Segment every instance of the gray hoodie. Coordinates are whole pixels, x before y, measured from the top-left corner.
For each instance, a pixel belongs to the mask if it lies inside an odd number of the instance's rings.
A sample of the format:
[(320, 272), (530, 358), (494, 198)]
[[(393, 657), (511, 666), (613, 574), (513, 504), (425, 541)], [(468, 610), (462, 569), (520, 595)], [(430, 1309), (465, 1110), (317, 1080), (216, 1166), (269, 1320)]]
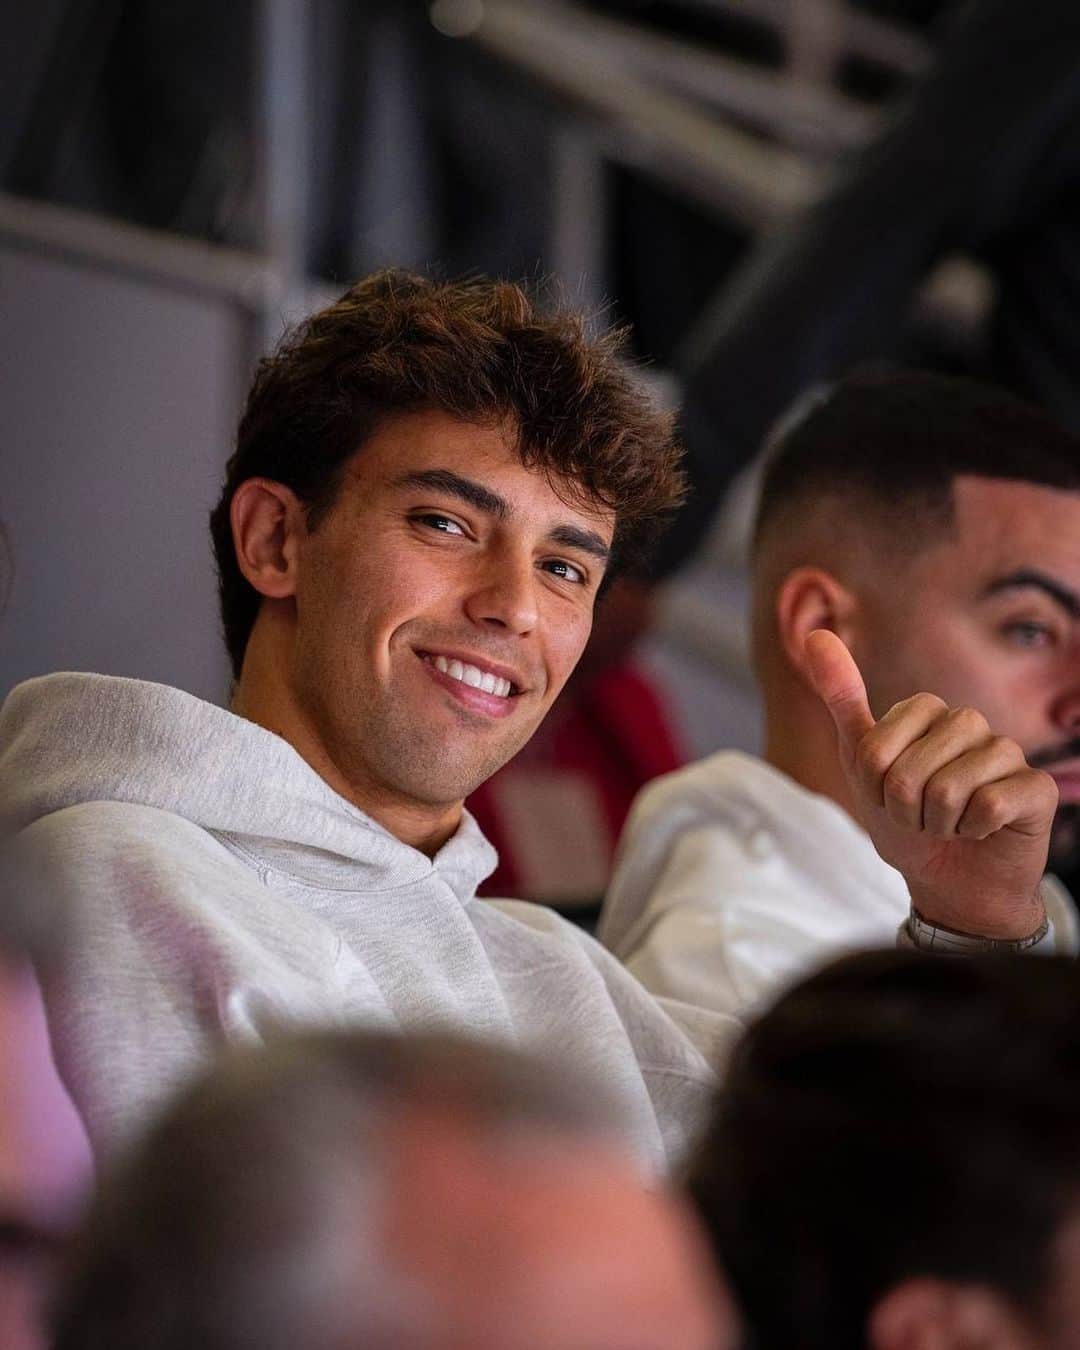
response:
[(681, 1156), (697, 1125), (713, 1077), (707, 1061), (733, 1040), (735, 1021), (654, 999), (599, 944), (548, 910), (519, 902), (478, 901), (474, 889), (493, 869), (496, 856), (469, 814), (433, 860), (401, 842), (334, 792), (283, 739), (244, 719), (168, 686), (96, 675), (56, 674), (16, 687), (0, 711), (0, 830), (17, 833), (37, 886), (61, 903), (70, 929), (69, 955), (45, 987), (46, 1006), (57, 1062), (98, 1154), (110, 1150), (223, 1040), (261, 1037), (276, 1024), (312, 1020), (422, 1029), (449, 1028), (520, 1043), (541, 1042), (583, 1061), (608, 1083), (623, 1104), (627, 1138), (650, 1168), (663, 1171)]

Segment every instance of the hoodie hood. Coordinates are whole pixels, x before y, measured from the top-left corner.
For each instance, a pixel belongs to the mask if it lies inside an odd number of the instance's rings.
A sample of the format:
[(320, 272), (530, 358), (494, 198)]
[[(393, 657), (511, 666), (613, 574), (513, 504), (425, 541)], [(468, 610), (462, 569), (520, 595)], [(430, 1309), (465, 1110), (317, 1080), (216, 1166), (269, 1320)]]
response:
[(331, 789), (285, 740), (248, 720), (177, 689), (145, 681), (92, 674), (60, 673), (33, 679), (15, 687), (0, 710), (0, 831), (6, 836), (49, 814), (89, 801), (136, 803), (179, 815), (214, 834), (233, 838), (254, 859), (301, 876), (344, 872), (350, 888), (375, 891), (423, 880), (436, 871), (464, 903), (496, 865), (496, 855), (467, 811), (456, 833), (432, 859), (402, 842)]

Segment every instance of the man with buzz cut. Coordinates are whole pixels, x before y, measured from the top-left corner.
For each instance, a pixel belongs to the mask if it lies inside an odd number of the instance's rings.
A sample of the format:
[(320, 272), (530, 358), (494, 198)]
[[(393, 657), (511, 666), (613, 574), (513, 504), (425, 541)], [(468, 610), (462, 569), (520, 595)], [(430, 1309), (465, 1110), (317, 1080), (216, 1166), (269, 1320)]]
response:
[[(510, 1042), (556, 1046), (609, 1084), (635, 1154), (654, 1171), (672, 1165), (695, 1130), (711, 1077), (709, 1062), (728, 1042), (735, 1020), (655, 1000), (605, 949), (539, 906), (478, 901), (474, 890), (496, 861), (462, 800), (526, 742), (558, 694), (586, 644), (598, 590), (616, 559), (679, 499), (682, 484), (668, 420), (653, 410), (618, 361), (615, 339), (590, 336), (580, 315), (540, 313), (521, 289), (501, 282), (438, 283), (391, 271), (366, 279), (301, 327), (258, 367), (213, 523), (225, 633), (237, 680), (227, 711), (161, 685), (90, 675), (50, 675), (16, 688), (0, 716), (0, 825), (15, 832), (40, 887), (70, 909), (69, 958), (44, 983), (58, 1065), (100, 1155), (133, 1133), (168, 1092), (225, 1041), (262, 1038), (283, 1023), (332, 1022), (421, 1031), (447, 1029)], [(1050, 779), (1025, 769), (1005, 779), (994, 834), (920, 900), (925, 912), (967, 911), (970, 922), (1031, 924), (1053, 803)], [(897, 865), (919, 867), (927, 834), (914, 820), (890, 844)], [(825, 699), (843, 698), (851, 671), (828, 652), (818, 670)], [(979, 771), (957, 786), (978, 793)]]
[(1076, 868), (1080, 834), (1080, 441), (1032, 406), (975, 382), (916, 372), (857, 373), (806, 399), (778, 432), (767, 454), (751, 557), (753, 658), (765, 710), (765, 755), (722, 752), (648, 785), (629, 816), (600, 928), (601, 937), (653, 991), (741, 1016), (774, 996), (776, 989), (832, 955), (901, 940), (936, 951), (972, 952), (994, 940), (1004, 948), (1074, 951), (1076, 922), (1071, 898), (1052, 877), (1041, 885), (1053, 922), (1045, 936), (1034, 913), (1029, 927), (973, 928), (961, 915), (934, 925), (912, 900), (910, 863), (895, 869), (846, 768), (832, 720), (814, 690), (807, 636), (827, 628), (848, 646), (865, 678), (872, 714), (902, 733), (859, 764), (894, 826), (923, 826), (950, 840), (966, 830), (964, 786), (942, 770), (948, 750), (989, 785), (1012, 774), (1024, 758), (1050, 772), (1061, 791), (1049, 861), (1065, 872)]

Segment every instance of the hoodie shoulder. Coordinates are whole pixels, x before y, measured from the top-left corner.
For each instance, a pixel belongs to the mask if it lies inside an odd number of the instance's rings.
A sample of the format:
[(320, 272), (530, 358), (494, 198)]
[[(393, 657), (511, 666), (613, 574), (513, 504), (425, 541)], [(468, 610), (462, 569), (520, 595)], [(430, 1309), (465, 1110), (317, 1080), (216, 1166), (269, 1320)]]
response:
[(133, 847), (140, 851), (166, 847), (171, 839), (181, 839), (190, 844), (197, 840), (213, 847), (215, 841), (206, 830), (174, 812), (145, 804), (105, 800), (77, 803), (42, 816), (19, 832), (19, 845), (39, 852), (43, 848), (65, 851), (73, 848), (80, 851), (89, 848), (114, 851)]
[(188, 889), (186, 883), (193, 880), (211, 860), (215, 868), (240, 866), (232, 855), (205, 830), (179, 815), (143, 804), (103, 801), (81, 803), (44, 815), (21, 831), (13, 843), (22, 878), (32, 878), (31, 885), (48, 887), (58, 903), (77, 901), (80, 908), (98, 909), (93, 897), (113, 907), (130, 895), (152, 893), (177, 896)]

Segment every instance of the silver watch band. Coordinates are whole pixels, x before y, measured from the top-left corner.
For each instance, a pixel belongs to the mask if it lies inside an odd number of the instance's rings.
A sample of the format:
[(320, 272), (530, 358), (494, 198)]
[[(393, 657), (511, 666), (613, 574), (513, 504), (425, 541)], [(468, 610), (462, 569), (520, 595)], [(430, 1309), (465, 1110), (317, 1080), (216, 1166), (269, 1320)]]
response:
[(1026, 951), (1042, 942), (1049, 930), (1049, 918), (1045, 915), (1039, 927), (1034, 933), (1019, 939), (999, 939), (958, 932), (929, 922), (912, 906), (906, 925), (907, 935), (911, 946), (918, 950), (945, 956), (968, 956), (981, 953), (1018, 953)]

